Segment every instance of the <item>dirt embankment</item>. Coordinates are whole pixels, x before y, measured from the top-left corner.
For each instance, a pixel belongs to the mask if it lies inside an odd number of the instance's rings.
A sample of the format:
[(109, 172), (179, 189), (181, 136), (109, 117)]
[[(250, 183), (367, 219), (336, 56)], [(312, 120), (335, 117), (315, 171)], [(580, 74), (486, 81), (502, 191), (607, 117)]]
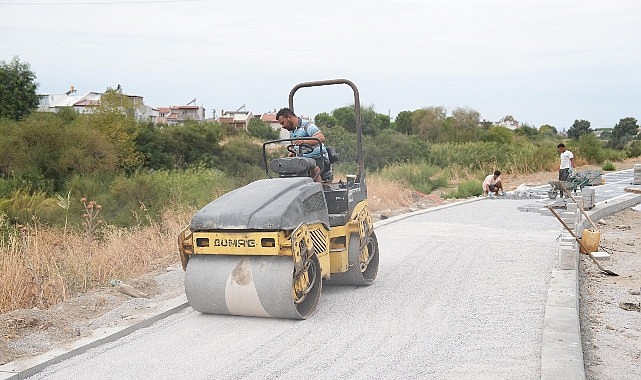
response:
[(601, 236), (600, 244), (604, 250), (610, 253), (610, 259), (599, 262), (607, 269), (620, 276), (605, 276), (589, 259), (582, 255), (580, 266), (580, 318), (586, 376), (589, 379), (626, 379), (641, 378), (641, 311), (641, 210), (627, 209), (605, 218), (598, 225)]

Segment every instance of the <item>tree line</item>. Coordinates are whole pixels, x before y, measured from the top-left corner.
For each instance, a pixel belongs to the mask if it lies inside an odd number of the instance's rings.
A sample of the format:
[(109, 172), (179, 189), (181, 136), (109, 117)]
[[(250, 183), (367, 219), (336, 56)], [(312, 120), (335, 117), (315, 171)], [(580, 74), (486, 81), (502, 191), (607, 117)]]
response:
[[(140, 122), (135, 119), (136, 107), (127, 97), (114, 90), (108, 90), (92, 114), (78, 114), (71, 107), (56, 113), (36, 112), (37, 101), (35, 75), (26, 64), (15, 58), (11, 63), (0, 62), (0, 199), (15, 197), (17, 193), (51, 196), (72, 191), (81, 195), (103, 197), (103, 203), (124, 198), (123, 194), (131, 194), (128, 208), (144, 201), (146, 207), (160, 207), (169, 197), (150, 199), (148, 193), (163, 192), (162, 185), (170, 182), (167, 173), (190, 170), (194, 177), (180, 177), (183, 184), (192, 181), (191, 187), (201, 203), (214, 193), (202, 194), (196, 189), (202, 176), (216, 177), (219, 188), (233, 188), (265, 176), (260, 142), (278, 137), (278, 132), (258, 119), (251, 120), (246, 130), (237, 130), (228, 125), (212, 122), (192, 122), (171, 126)], [(552, 169), (557, 163), (556, 144), (562, 140), (584, 161), (597, 163), (641, 156), (640, 134), (637, 120), (631, 117), (622, 118), (609, 132), (596, 136), (588, 121), (577, 119), (564, 137), (550, 124), (539, 127), (520, 125), (515, 129), (505, 128), (505, 124), (519, 125), (509, 114), (497, 124), (481, 120), (479, 112), (469, 108), (457, 108), (448, 113), (444, 107), (429, 107), (399, 113), (393, 121), (388, 115), (377, 113), (372, 105), (361, 108), (366, 168), (374, 172), (383, 171), (386, 167), (418, 163), (430, 166), (452, 178), (462, 176), (479, 177), (500, 167), (503, 172), (526, 173)], [(324, 133), (329, 144), (338, 150), (343, 168), (348, 173), (356, 159), (355, 110), (352, 104), (316, 115), (314, 120)], [(191, 197), (182, 190), (173, 193), (172, 198)]]

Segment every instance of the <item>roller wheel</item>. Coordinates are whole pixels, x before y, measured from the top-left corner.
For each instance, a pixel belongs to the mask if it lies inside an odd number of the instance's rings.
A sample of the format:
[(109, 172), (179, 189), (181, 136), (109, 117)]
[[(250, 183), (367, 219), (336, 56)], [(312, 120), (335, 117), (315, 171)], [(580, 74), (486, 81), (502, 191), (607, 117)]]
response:
[(293, 286), (292, 291), (294, 303), (299, 316), (303, 319), (307, 318), (315, 312), (319, 301), (322, 288), (322, 279), (320, 265), (316, 256), (314, 256), (309, 262), (309, 266), (303, 275), (304, 279), (303, 281), (306, 287), (305, 293), (301, 296), (300, 291), (297, 295), (297, 279), (293, 278)]
[(549, 192), (548, 190), (548, 195), (549, 199), (556, 199), (556, 198), (558, 194), (559, 193), (555, 190), (550, 190)]
[(379, 250), (376, 236), (373, 231), (367, 239), (366, 247), (362, 253), (360, 249), (360, 242), (358, 234), (351, 234), (349, 238), (348, 249), (348, 257), (349, 267), (347, 271), (343, 273), (338, 273), (332, 274), (330, 279), (326, 283), (330, 285), (351, 285), (360, 286), (369, 285), (376, 279), (379, 263)]
[(310, 258), (309, 264), (295, 275), (291, 257), (283, 256), (242, 256), (220, 255), (193, 255), (188, 261), (185, 278), (185, 290), (188, 302), (193, 309), (203, 313), (298, 319), (306, 319), (315, 312), (320, 297), (322, 286), (320, 266), (316, 256)]

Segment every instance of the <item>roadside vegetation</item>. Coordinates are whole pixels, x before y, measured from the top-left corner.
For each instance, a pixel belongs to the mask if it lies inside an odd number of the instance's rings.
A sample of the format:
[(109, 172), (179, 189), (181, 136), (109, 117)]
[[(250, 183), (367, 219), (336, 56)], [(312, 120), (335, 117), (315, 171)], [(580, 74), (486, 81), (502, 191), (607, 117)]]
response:
[[(81, 115), (68, 108), (56, 114), (33, 112), (33, 97), (26, 97), (19, 112), (0, 109), (0, 284), (0, 312), (21, 308), (45, 307), (98, 286), (106, 286), (114, 279), (125, 280), (178, 261), (176, 242), (178, 232), (187, 225), (193, 212), (224, 193), (265, 176), (261, 146), (263, 141), (277, 138), (279, 132), (257, 120), (252, 120), (247, 130), (236, 130), (230, 126), (212, 122), (170, 126), (142, 123), (135, 120), (136, 106), (120, 93), (110, 89), (91, 115)], [(526, 175), (558, 168), (557, 144), (562, 141), (574, 152), (578, 165), (593, 164), (612, 171), (620, 160), (641, 156), (641, 142), (636, 118), (626, 117), (598, 138), (586, 120), (578, 120), (563, 134), (550, 124), (536, 127), (521, 124), (509, 115), (496, 124), (480, 120), (480, 113), (468, 108), (458, 108), (449, 112), (440, 106), (399, 113), (394, 121), (370, 107), (362, 107), (364, 147), (372, 210), (391, 209), (409, 205), (413, 194), (439, 192), (443, 198), (462, 198), (480, 195), (482, 178), (497, 169), (508, 175)], [(340, 174), (355, 171), (355, 139), (354, 106), (345, 106), (316, 116), (315, 121), (323, 131), (329, 144), (339, 150), (340, 160), (335, 169)], [(15, 60), (11, 64), (0, 63), (0, 71), (24, 73), (29, 67)], [(279, 156), (283, 151), (272, 151), (270, 155)], [(36, 91), (28, 85), (23, 91)]]

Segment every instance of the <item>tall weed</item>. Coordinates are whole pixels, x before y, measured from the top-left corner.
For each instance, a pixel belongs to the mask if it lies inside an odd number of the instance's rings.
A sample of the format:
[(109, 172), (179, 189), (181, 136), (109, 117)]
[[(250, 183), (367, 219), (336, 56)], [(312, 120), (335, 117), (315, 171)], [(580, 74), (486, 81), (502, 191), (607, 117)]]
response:
[(447, 174), (442, 170), (424, 162), (419, 163), (404, 163), (387, 166), (380, 171), (380, 176), (386, 179), (403, 183), (409, 185), (414, 189), (423, 193), (429, 193), (438, 188), (446, 186), (448, 182)]
[(446, 199), (449, 198), (467, 198), (477, 196), (483, 194), (482, 184), (481, 182), (472, 180), (462, 182), (457, 185), (457, 190), (452, 192), (444, 192), (441, 196)]

